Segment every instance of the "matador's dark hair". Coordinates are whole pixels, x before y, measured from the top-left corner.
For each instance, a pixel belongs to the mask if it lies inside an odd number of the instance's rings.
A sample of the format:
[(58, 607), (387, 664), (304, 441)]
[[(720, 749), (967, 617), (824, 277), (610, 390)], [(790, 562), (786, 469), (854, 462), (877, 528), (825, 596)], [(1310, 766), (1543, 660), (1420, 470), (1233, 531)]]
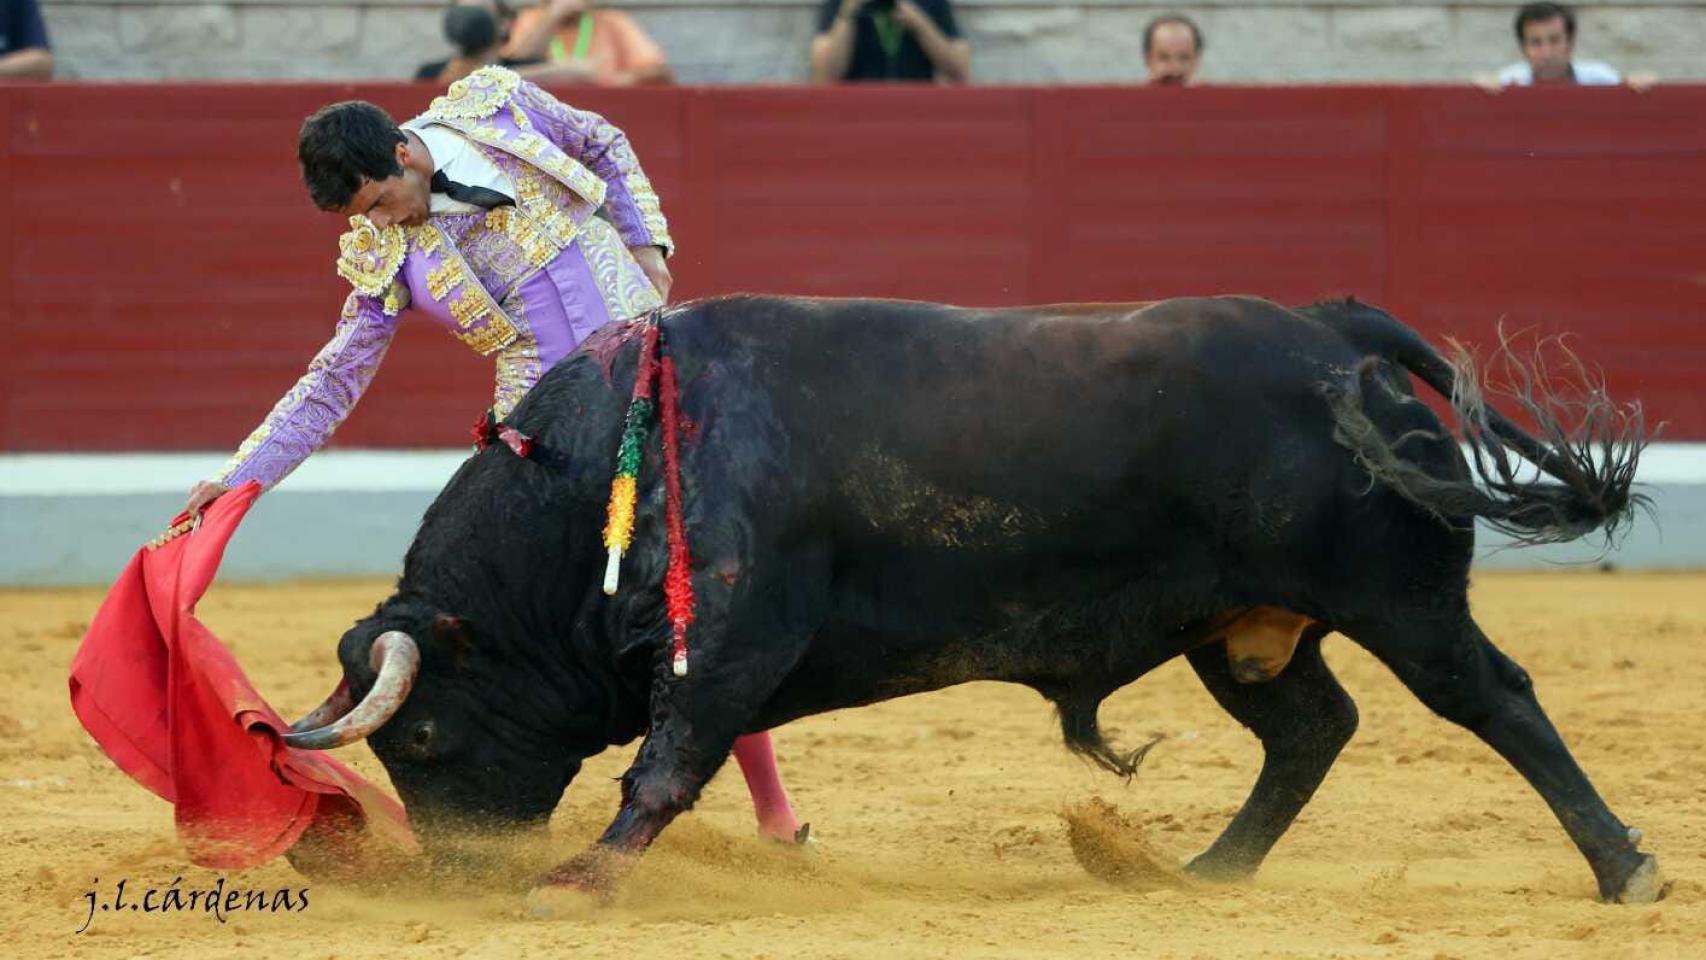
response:
[(382, 109), (367, 101), (347, 101), (325, 106), (306, 119), (300, 132), (298, 153), (304, 181), (314, 203), (322, 210), (336, 210), (347, 205), (359, 190), (363, 179), (382, 180), (404, 172), (395, 155), (395, 145), (406, 140), (395, 121)]

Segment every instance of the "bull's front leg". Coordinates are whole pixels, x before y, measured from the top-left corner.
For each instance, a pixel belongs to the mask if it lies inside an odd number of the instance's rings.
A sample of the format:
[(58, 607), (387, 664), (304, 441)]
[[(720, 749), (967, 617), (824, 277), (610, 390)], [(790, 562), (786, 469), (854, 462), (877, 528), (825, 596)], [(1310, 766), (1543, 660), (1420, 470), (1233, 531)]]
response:
[(786, 577), (763, 580), (738, 561), (708, 559), (693, 576), (698, 616), (689, 634), (690, 668), (686, 676), (674, 676), (669, 665), (667, 634), (657, 639), (650, 704), (650, 729), (622, 781), (621, 804), (613, 821), (593, 847), (552, 871), (544, 879), (544, 884), (608, 893), (623, 871), (678, 815), (691, 808), (743, 733), (757, 726), (762, 707), (799, 660), (820, 619), (827, 578), (811, 576), (820, 554), (801, 550), (791, 556)]
[(652, 727), (621, 781), (621, 799), (618, 813), (593, 847), (549, 872), (542, 883), (607, 895), (635, 856), (644, 851), (677, 816), (693, 806), (705, 786), (726, 759), (740, 731), (740, 724), (729, 719), (743, 714), (727, 701), (718, 709), (703, 709), (705, 698), (678, 691), (655, 691)]

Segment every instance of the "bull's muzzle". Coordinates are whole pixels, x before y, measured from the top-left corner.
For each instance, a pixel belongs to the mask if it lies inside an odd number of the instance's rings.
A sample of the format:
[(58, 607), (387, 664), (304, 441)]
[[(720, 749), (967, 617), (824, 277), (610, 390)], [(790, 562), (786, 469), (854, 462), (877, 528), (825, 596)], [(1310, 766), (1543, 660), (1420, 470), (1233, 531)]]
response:
[(339, 747), (367, 737), (394, 716), (410, 692), (420, 665), (420, 651), (414, 639), (405, 632), (392, 630), (381, 634), (372, 645), (370, 661), (378, 673), (374, 685), (361, 702), (352, 705), (347, 683), (343, 681), (324, 703), (291, 727), (283, 738), (287, 745), (301, 749), (323, 750)]

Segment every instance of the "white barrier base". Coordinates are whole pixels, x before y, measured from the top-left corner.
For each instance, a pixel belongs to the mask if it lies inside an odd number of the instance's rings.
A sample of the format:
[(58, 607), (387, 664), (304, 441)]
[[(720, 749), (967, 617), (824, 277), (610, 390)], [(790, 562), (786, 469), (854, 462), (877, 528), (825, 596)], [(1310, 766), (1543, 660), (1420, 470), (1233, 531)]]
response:
[[(160, 532), (183, 507), (190, 485), (220, 468), (224, 454), (10, 454), (0, 458), (0, 585), (77, 585), (110, 583), (136, 548)], [(425, 510), (469, 452), (464, 449), (421, 451), (334, 450), (317, 454), (280, 486), (259, 500), (229, 547), (221, 578), (255, 580), (332, 576), (395, 576)], [(1542, 569), (1564, 564), (1601, 563), (1624, 569), (1706, 569), (1706, 444), (1663, 444), (1650, 447), (1642, 459), (1639, 488), (1653, 498), (1658, 524), (1641, 515), (1614, 550), (1596, 542), (1515, 550), (1490, 530), (1478, 536), (1477, 564), (1483, 568)]]

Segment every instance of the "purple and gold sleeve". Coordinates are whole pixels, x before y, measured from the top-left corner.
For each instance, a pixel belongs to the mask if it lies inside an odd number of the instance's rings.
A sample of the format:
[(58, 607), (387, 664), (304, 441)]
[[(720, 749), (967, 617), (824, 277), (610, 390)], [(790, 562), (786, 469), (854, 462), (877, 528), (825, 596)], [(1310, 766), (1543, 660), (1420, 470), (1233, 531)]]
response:
[(567, 154), (585, 166), (607, 184), (604, 207), (626, 246), (659, 246), (669, 255), (675, 250), (658, 197), (623, 132), (598, 114), (568, 106), (530, 82), (522, 80), (515, 91), (518, 100), (532, 116), (537, 129)]
[(395, 334), (398, 316), (385, 314), (381, 299), (353, 292), (347, 299), (333, 337), (310, 362), (308, 369), (232, 456), (214, 479), (230, 487), (255, 479), (266, 489), (271, 489), (324, 443), (351, 411), (372, 380)]

